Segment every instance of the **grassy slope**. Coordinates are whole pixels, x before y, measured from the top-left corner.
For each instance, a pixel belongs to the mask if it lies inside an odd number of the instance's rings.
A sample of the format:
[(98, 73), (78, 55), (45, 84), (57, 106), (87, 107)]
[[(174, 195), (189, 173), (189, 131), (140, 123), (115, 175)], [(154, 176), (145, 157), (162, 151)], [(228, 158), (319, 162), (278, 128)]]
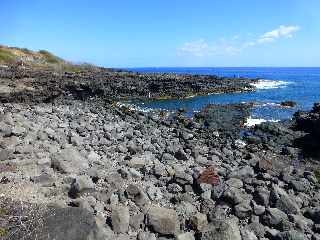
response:
[(35, 67), (47, 68), (51, 68), (57, 71), (63, 71), (76, 72), (84, 70), (89, 69), (95, 68), (95, 66), (87, 64), (76, 65), (66, 61), (45, 50), (41, 50), (37, 52), (24, 48), (9, 47), (0, 45), (0, 64), (7, 65), (17, 63), (22, 61), (25, 65), (29, 65)]

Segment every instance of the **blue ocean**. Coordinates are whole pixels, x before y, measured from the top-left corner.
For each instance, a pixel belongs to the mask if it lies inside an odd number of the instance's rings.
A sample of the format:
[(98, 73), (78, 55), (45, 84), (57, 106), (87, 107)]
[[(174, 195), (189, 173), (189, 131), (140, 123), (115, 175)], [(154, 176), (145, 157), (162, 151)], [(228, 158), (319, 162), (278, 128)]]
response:
[[(278, 120), (290, 119), (296, 110), (310, 110), (315, 102), (320, 102), (320, 68), (275, 68), (260, 67), (256, 68), (141, 68), (129, 69), (140, 72), (172, 73), (195, 74), (216, 75), (230, 77), (242, 77), (257, 78), (261, 79), (256, 86), (257, 92), (241, 93), (225, 94), (202, 96), (198, 96), (191, 98), (180, 100), (162, 100), (142, 102), (135, 103), (141, 107), (149, 109), (154, 109), (175, 110), (181, 108), (186, 109), (189, 114), (199, 111), (209, 104), (220, 104), (248, 102), (254, 102), (255, 106), (250, 116), (255, 119)], [(297, 106), (293, 108), (286, 108), (280, 107), (280, 102), (289, 100), (297, 102)]]

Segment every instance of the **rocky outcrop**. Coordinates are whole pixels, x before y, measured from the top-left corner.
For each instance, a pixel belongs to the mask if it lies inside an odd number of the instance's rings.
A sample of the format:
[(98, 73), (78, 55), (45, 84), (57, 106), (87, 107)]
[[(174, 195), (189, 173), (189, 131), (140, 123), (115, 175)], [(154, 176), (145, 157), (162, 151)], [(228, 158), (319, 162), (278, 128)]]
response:
[(308, 112), (298, 112), (294, 115), (294, 119), (296, 124), (296, 128), (301, 131), (307, 132), (308, 134), (299, 139), (296, 140), (296, 146), (297, 146), (303, 149), (305, 154), (312, 157), (315, 157), (320, 160), (320, 104), (318, 103), (316, 104), (315, 104), (312, 111)]
[(98, 96), (113, 100), (144, 99), (153, 99), (182, 98), (197, 95), (205, 95), (215, 93), (223, 93), (249, 91), (255, 91), (254, 87), (249, 84), (256, 80), (242, 78), (238, 79), (216, 77), (218, 76), (165, 74), (151, 74), (109, 70), (111, 69), (100, 68), (93, 70), (85, 70), (78, 72), (62, 72), (52, 71), (47, 69), (9, 66), (10, 67), (0, 67), (0, 102), (51, 102), (55, 99), (61, 97), (65, 98), (72, 96), (78, 99), (85, 99)]
[(195, 114), (195, 118), (197, 122), (201, 123), (205, 127), (209, 129), (214, 132), (218, 132), (218, 133), (229, 137), (238, 138), (240, 131), (244, 124), (246, 120), (249, 116), (250, 112), (249, 113), (250, 105), (248, 104), (231, 104), (227, 105), (209, 105), (199, 113)]

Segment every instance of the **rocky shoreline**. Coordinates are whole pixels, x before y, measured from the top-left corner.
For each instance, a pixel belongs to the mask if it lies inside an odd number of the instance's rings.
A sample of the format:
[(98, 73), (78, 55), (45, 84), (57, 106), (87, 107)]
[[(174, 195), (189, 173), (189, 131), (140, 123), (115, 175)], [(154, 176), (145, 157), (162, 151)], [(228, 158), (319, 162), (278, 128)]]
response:
[(253, 91), (256, 89), (252, 84), (257, 81), (256, 79), (238, 78), (224, 78), (215, 76), (197, 75), (162, 74), (140, 73), (117, 70), (102, 68), (96, 68), (92, 70), (73, 72), (53, 71), (48, 69), (13, 66), (0, 66), (0, 102), (7, 102), (18, 101), (23, 102), (28, 101), (49, 102), (56, 98), (61, 97), (65, 98), (70, 95), (79, 99), (84, 99), (90, 97), (101, 97), (111, 100), (142, 99), (140, 100), (151, 99), (186, 98), (191, 96), (223, 93)]
[[(164, 240), (168, 239), (187, 240), (257, 240), (285, 240), (320, 239), (320, 189), (317, 154), (313, 154), (319, 143), (320, 110), (317, 104), (310, 113), (297, 113), (292, 121), (277, 123), (264, 123), (248, 130), (243, 126), (249, 106), (244, 105), (210, 106), (191, 120), (180, 112), (170, 114), (163, 112), (141, 112), (117, 105), (113, 101), (128, 98), (148, 98), (150, 92), (152, 98), (168, 96), (173, 97), (186, 96), (190, 93), (224, 92), (249, 89), (251, 80), (242, 79), (237, 86), (229, 80), (205, 76), (153, 75), (105, 70), (73, 74), (67, 73), (62, 74), (41, 70), (1, 68), (0, 147), (0, 238), (5, 239), (113, 239)], [(314, 144), (310, 151), (310, 146), (305, 139)]]

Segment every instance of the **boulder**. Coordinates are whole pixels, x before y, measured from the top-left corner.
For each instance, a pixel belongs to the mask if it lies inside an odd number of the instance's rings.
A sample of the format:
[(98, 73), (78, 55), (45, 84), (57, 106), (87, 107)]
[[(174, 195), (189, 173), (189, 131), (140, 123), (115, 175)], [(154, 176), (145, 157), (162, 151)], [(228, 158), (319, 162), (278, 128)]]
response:
[(304, 212), (304, 216), (313, 220), (316, 224), (320, 224), (320, 207), (316, 207), (314, 208), (310, 208), (306, 209), (305, 214)]
[(80, 175), (82, 176), (77, 176), (73, 181), (71, 185), (71, 187), (69, 191), (69, 195), (74, 198), (79, 197), (80, 194), (84, 192), (92, 191), (95, 189), (95, 185), (92, 181), (90, 177), (86, 175)]
[(235, 218), (230, 218), (232, 219), (222, 220), (214, 220), (208, 227), (208, 231), (204, 232), (201, 239), (204, 240), (242, 240), (242, 239), (239, 227), (238, 222)]
[(113, 231), (117, 233), (125, 233), (128, 231), (130, 219), (129, 210), (127, 207), (123, 206), (113, 206), (112, 211), (111, 218)]
[(199, 213), (197, 213), (192, 217), (191, 217), (190, 221), (193, 227), (193, 229), (194, 229), (201, 232), (207, 229), (208, 223), (207, 216), (205, 214), (201, 213), (197, 212)]
[(152, 228), (155, 232), (162, 234), (168, 234), (172, 235), (176, 233), (178, 229), (178, 217), (175, 211), (176, 210), (164, 208), (156, 206), (152, 206), (147, 214), (147, 220), (148, 226)]
[(274, 204), (276, 208), (277, 208), (288, 214), (296, 214), (300, 212), (300, 208), (294, 199), (294, 197), (286, 193), (286, 191), (279, 187), (274, 185), (272, 189), (271, 195), (273, 199), (272, 200), (276, 202)]
[(89, 168), (89, 165), (87, 160), (83, 158), (80, 154), (75, 148), (70, 147), (65, 149), (61, 150), (61, 152), (52, 154), (51, 157), (51, 166), (56, 170), (62, 173), (68, 174), (75, 173), (73, 174), (78, 174)]
[(234, 207), (235, 214), (238, 218), (242, 219), (248, 217), (252, 214), (252, 209), (250, 205), (250, 202), (247, 202), (245, 201), (238, 204)]
[(304, 234), (295, 230), (291, 230), (293, 231), (288, 231), (282, 232), (277, 235), (277, 240), (303, 240), (305, 239)]
[(282, 211), (276, 208), (271, 208), (267, 209), (267, 214), (263, 217), (263, 222), (267, 225), (272, 227), (274, 226), (278, 226), (281, 222), (286, 221), (288, 221), (288, 216)]
[(232, 172), (229, 174), (229, 178), (233, 178), (244, 179), (250, 178), (254, 176), (254, 172), (253, 168), (249, 167), (251, 166), (246, 166), (244, 167), (243, 167), (238, 170), (236, 170)]
[(148, 197), (146, 193), (138, 186), (134, 184), (130, 184), (127, 188), (126, 191), (127, 197), (133, 201), (134, 201), (137, 206), (142, 207), (146, 205), (150, 202)]
[[(30, 215), (28, 221), (24, 222), (25, 228), (18, 227), (14, 233), (11, 239), (48, 239), (71, 240), (110, 240), (114, 239), (113, 232), (103, 228), (102, 224), (97, 221), (93, 215), (85, 209), (72, 207), (65, 208), (51, 207), (34, 209)], [(28, 215), (25, 211), (23, 214)]]
[(185, 232), (187, 233), (182, 233), (176, 236), (176, 240), (195, 240), (194, 234), (190, 232)]

